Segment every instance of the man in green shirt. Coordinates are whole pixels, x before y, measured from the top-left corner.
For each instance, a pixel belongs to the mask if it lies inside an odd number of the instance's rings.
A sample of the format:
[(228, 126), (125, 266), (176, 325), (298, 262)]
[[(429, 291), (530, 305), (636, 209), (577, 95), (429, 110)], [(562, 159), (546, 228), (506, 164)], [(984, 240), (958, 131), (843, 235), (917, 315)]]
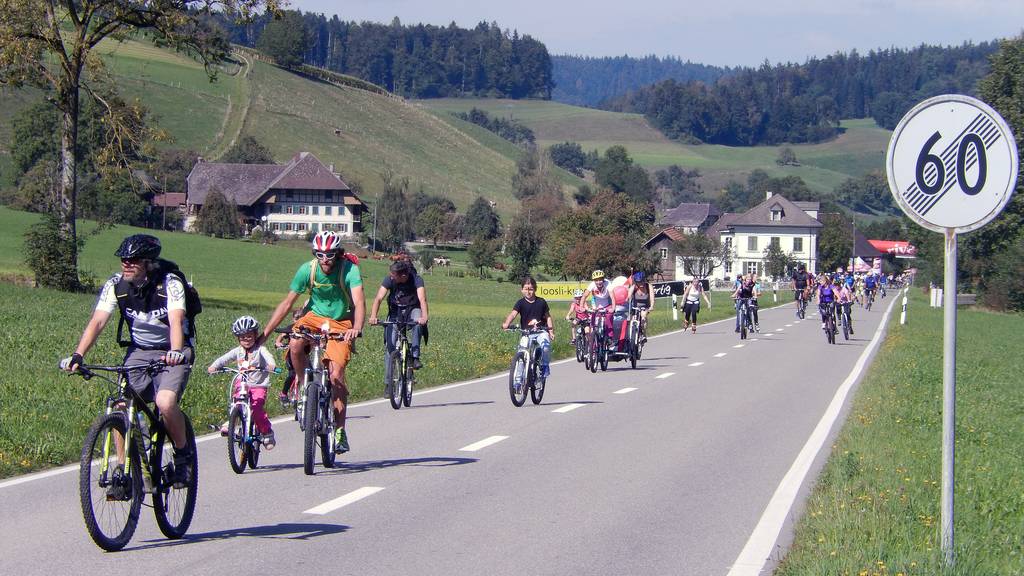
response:
[[(267, 339), (293, 308), (300, 294), (309, 293), (308, 312), (294, 323), (293, 330), (304, 328), (317, 333), (326, 322), (330, 333), (343, 335), (343, 340), (329, 339), (324, 360), (329, 370), (335, 414), (335, 452), (343, 453), (349, 450), (345, 424), (348, 390), (345, 380), (345, 368), (351, 356), (353, 340), (361, 333), (365, 315), (365, 304), (360, 270), (355, 260), (345, 257), (340, 236), (329, 230), (317, 234), (313, 241), (314, 260), (301, 265), (292, 280), (288, 293), (275, 310), (263, 331), (263, 340)], [(289, 354), (296, 374), (304, 374), (308, 360), (304, 349), (306, 340), (295, 338), (289, 343)]]

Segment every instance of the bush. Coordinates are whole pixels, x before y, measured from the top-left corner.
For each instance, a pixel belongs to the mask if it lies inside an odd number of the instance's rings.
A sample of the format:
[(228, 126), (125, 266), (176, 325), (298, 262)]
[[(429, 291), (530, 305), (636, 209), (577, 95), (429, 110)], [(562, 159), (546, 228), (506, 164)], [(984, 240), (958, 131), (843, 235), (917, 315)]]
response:
[(29, 228), (25, 235), (25, 263), (33, 272), (37, 285), (64, 291), (82, 291), (82, 283), (73, 262), (74, 258), (81, 249), (84, 242), (80, 239), (74, 244), (61, 233), (59, 219), (52, 214), (46, 214), (42, 220)]

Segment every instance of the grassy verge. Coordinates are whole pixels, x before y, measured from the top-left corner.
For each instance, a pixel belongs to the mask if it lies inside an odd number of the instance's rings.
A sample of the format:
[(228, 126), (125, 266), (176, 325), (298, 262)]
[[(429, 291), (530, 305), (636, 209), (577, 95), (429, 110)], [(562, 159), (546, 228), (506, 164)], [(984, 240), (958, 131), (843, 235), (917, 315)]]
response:
[(1020, 448), (1024, 441), (1024, 395), (1019, 387), (1024, 360), (1015, 350), (1022, 317), (961, 309), (958, 320), (957, 365), (955, 524), (957, 562), (953, 569), (942, 567), (940, 545), (941, 437), (942, 423), (942, 310), (928, 308), (925, 298), (916, 290), (909, 305), (907, 326), (894, 322), (870, 371), (859, 389), (847, 419), (798, 525), (794, 544), (775, 574), (782, 576), (813, 575), (965, 575), (1024, 574), (1024, 453)]

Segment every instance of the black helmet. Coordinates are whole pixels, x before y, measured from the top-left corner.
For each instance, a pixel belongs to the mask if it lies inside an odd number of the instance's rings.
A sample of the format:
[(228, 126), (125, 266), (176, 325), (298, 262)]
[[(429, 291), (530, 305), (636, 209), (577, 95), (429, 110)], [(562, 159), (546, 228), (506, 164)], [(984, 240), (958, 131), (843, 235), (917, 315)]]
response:
[(137, 258), (153, 260), (159, 257), (161, 250), (161, 245), (159, 239), (154, 236), (145, 234), (135, 234), (124, 239), (114, 256), (124, 259), (133, 259)]

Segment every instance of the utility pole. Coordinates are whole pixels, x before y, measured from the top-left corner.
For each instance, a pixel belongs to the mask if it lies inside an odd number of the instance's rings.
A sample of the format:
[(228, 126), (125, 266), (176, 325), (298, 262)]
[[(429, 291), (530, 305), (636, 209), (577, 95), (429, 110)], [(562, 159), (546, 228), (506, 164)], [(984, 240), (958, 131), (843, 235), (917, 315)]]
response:
[(163, 208), (162, 223), (161, 230), (166, 230), (166, 218), (167, 196), (167, 192), (166, 175), (164, 175), (163, 180), (163, 186), (161, 191), (163, 196)]
[(371, 253), (375, 253), (376, 249), (377, 216), (379, 212), (379, 200), (380, 194), (379, 189), (375, 196), (374, 214), (372, 239), (371, 242), (371, 247), (370, 249)]

